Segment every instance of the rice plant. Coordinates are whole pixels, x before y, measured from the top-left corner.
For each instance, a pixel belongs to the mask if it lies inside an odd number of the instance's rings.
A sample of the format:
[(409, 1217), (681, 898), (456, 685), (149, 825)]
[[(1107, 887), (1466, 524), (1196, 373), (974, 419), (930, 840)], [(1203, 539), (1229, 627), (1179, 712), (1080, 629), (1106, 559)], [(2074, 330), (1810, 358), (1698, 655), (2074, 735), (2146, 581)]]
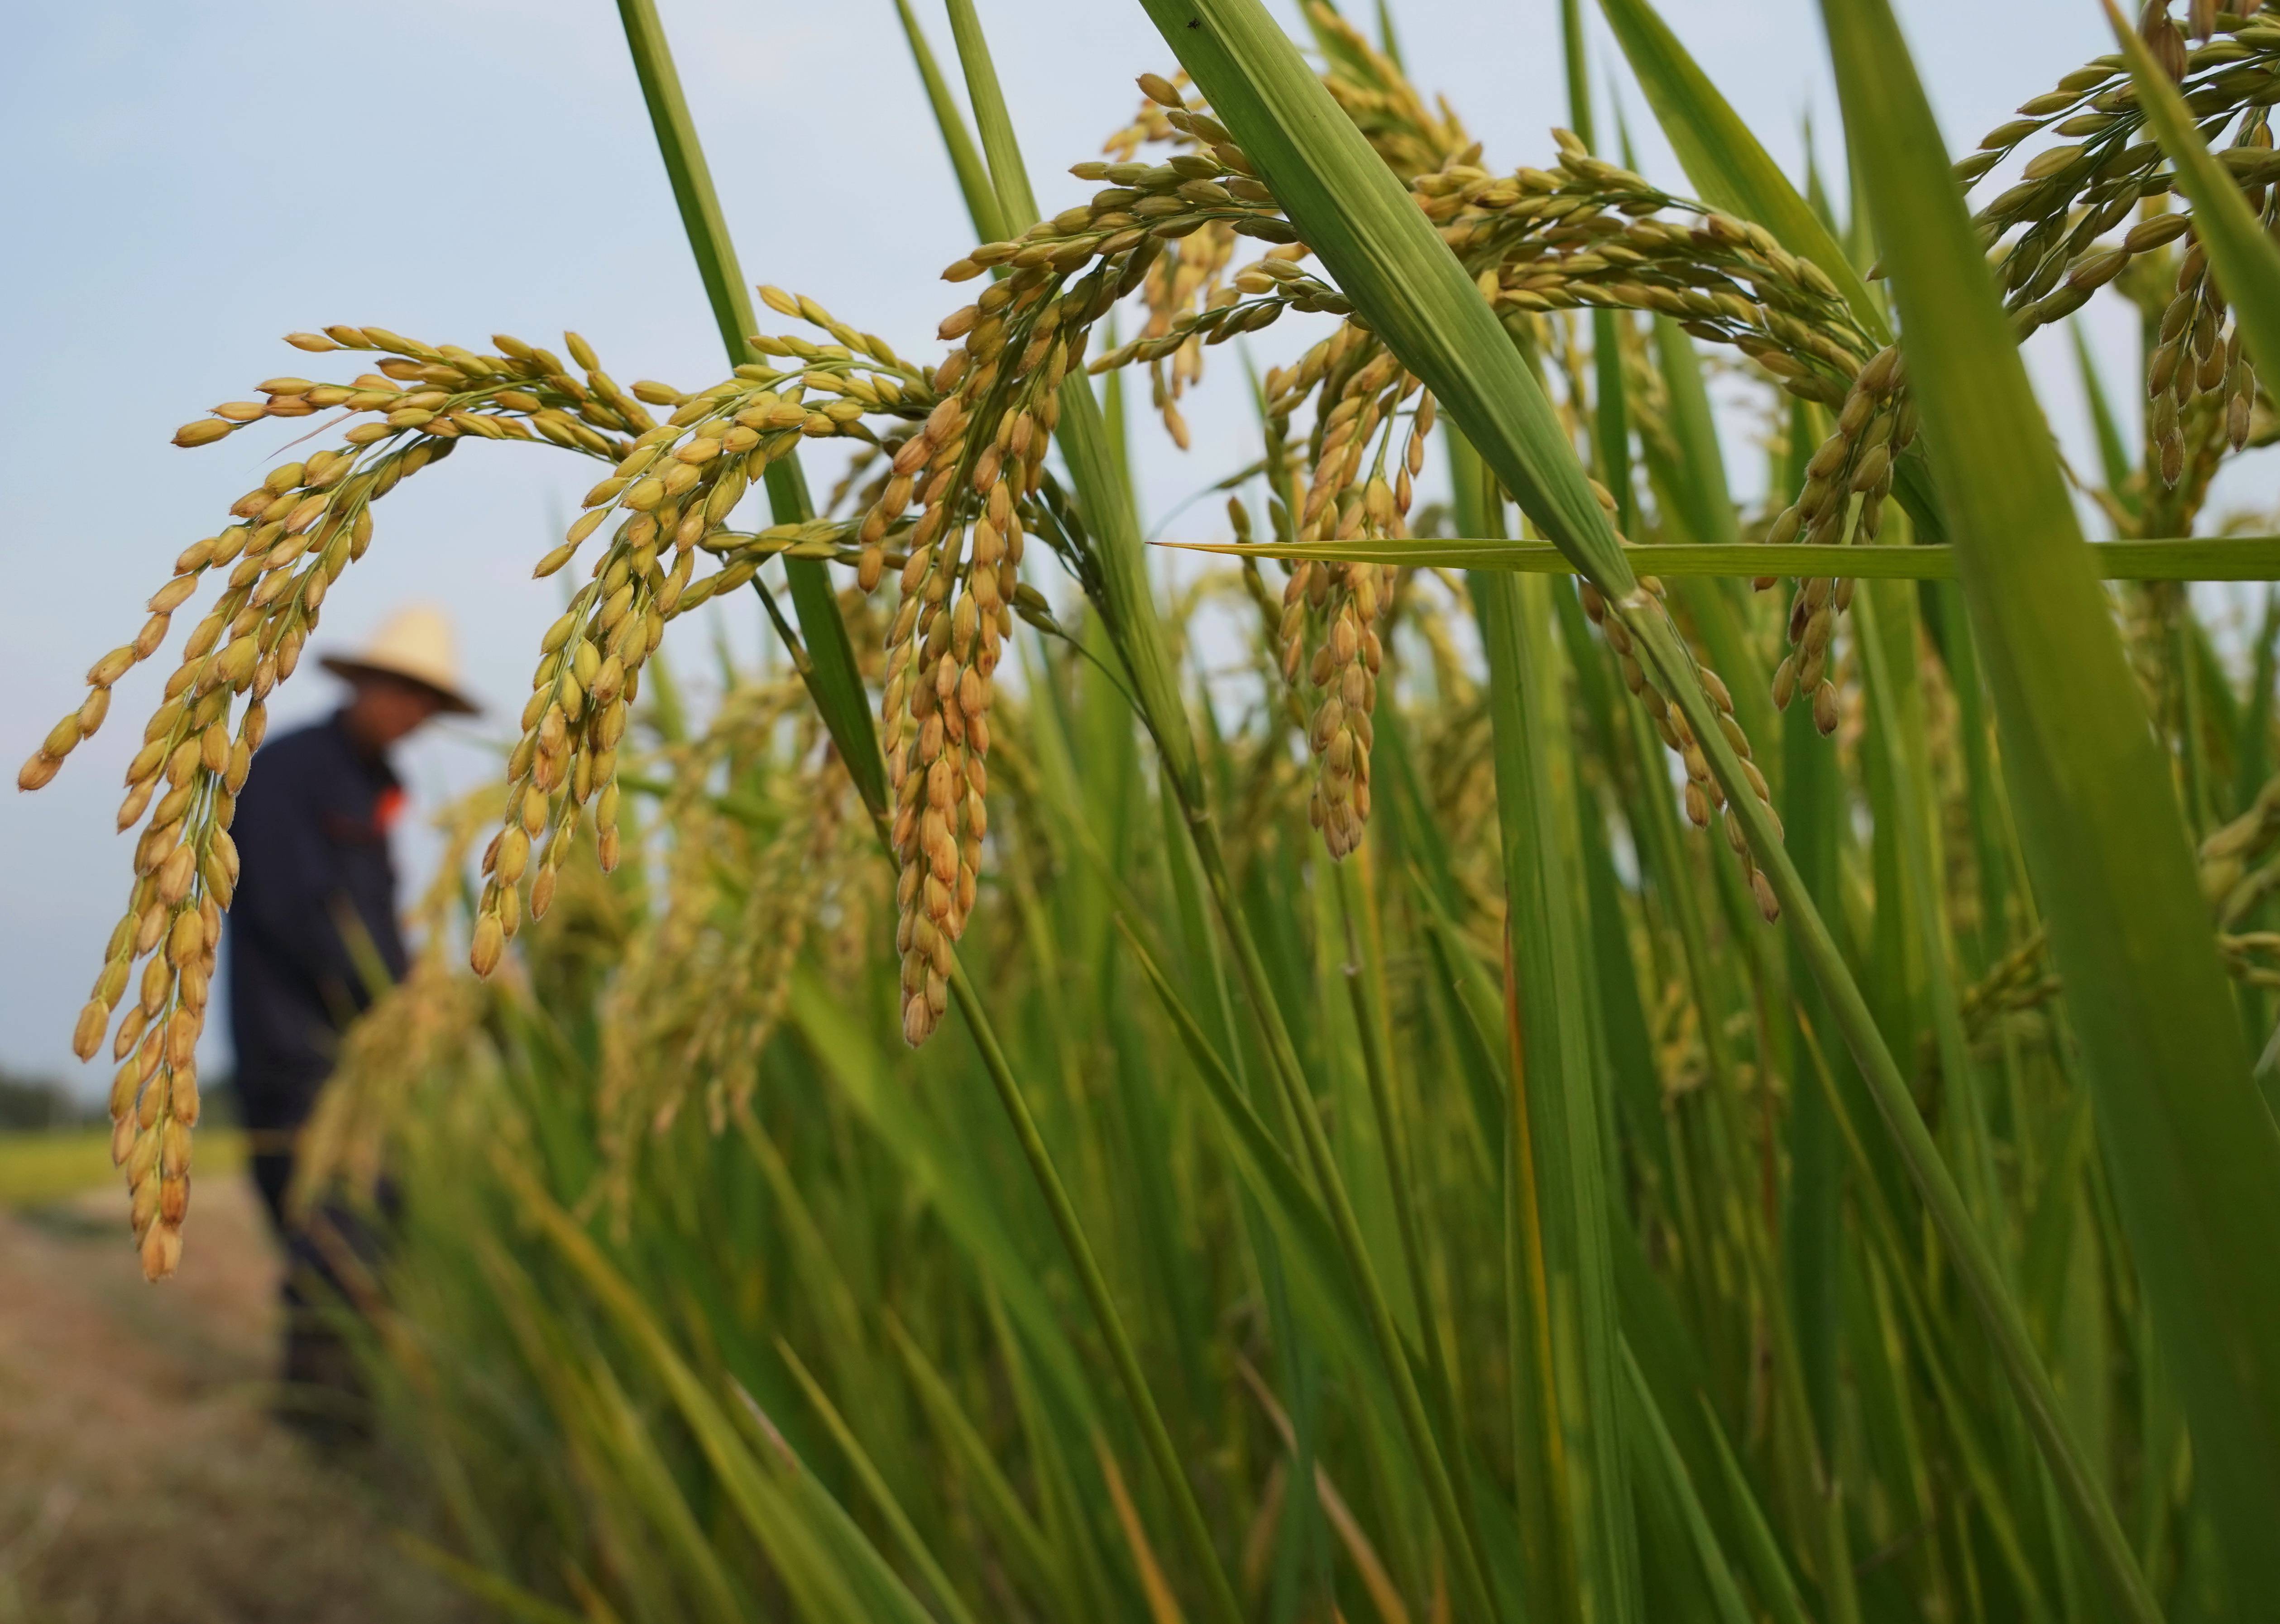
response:
[[(1848, 216), (1781, 173), (1645, 0), (1602, 5), (1694, 196), (1656, 187), (1593, 141), (1575, 9), (1565, 12), (1575, 105), (1533, 165), (1502, 171), (1367, 31), (1316, 4), (1304, 54), (1254, 0), (1144, 0), (1173, 55), (1084, 176), (1095, 198), (1042, 220), (972, 0), (949, 4), (974, 127), (901, 9), (980, 242), (944, 274), (977, 289), (922, 361), (799, 294), (759, 289), (792, 332), (759, 332), (654, 12), (623, 0), (628, 36), (732, 371), (704, 389), (616, 381), (580, 337), (477, 350), (343, 325), (289, 342), (374, 369), (343, 382), (280, 377), (181, 430), (183, 446), (334, 409), (354, 426), (234, 503), (20, 775), (44, 783), (212, 572), (224, 572), (128, 776), (137, 878), (77, 1037), (120, 1062), (112, 1109), (146, 1271), (177, 1266), (197, 1103), (192, 1054), (235, 866), (229, 813), (266, 712), (391, 487), (473, 439), (542, 440), (606, 466), (542, 577), (596, 553), (543, 648), (502, 794), (462, 809), (419, 966), (358, 1030), (313, 1138), (335, 1177), (396, 1177), (406, 1215), (374, 1330), (394, 1425), (427, 1460), (458, 1543), (426, 1557), (525, 1619), (2045, 1620), (2254, 1618), (2280, 1582), (2280, 1134), (2251, 1065), (2274, 1032), (2280, 791), (2270, 789), (2277, 611), (2233, 655), (2185, 581), (2280, 576), (2280, 542), (2203, 511), (2218, 467), (2276, 436), (2279, 23), (2162, 0), (1952, 169), (1884, 0), (1825, 0), (1858, 190)], [(1162, 599), (1122, 469), (1141, 384), (1175, 442), (1189, 390), (1250, 388), (1259, 456), (1226, 489), (1235, 541)], [(2062, 469), (2016, 349), (2106, 289), (2143, 316), (2145, 432), (2130, 445), (2084, 353), (2102, 466)], [(751, 587), (783, 651), (695, 719), (665, 643), (689, 610)], [(1737, 504), (1705, 387), (1714, 366), (1755, 392), (1771, 499)], [(1221, 345), (1296, 314), (1323, 319), (1291, 358), (1259, 373)], [(820, 508), (801, 473), (807, 441), (853, 443)], [(2022, 178), (1972, 212), (1964, 192), (2014, 158)]]

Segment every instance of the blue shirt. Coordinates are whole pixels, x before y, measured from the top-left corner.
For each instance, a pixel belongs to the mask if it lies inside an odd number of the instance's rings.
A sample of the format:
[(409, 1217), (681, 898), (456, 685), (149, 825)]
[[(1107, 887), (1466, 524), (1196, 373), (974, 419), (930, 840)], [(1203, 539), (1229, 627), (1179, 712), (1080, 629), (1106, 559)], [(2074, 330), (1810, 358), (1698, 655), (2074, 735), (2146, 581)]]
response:
[(407, 962), (396, 912), (396, 877), (387, 827), (401, 789), (384, 755), (360, 750), (338, 713), (325, 722), (279, 736), (257, 751), (238, 801), (233, 827), (242, 870), (227, 920), (229, 1013), (243, 1115), (250, 1128), (291, 1128), (304, 1121), (336, 1058), (340, 1033), (387, 985), (403, 976)]

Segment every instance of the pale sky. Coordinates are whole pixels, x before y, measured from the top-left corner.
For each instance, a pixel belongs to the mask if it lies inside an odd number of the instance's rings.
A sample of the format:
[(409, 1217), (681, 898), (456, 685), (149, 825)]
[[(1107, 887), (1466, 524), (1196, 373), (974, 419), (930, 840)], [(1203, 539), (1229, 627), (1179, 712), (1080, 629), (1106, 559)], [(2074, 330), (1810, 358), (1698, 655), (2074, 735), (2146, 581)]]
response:
[[(0, 753), (11, 771), (80, 697), (86, 666), (132, 635), (175, 551), (210, 533), (293, 435), (291, 426), (262, 426), (198, 452), (169, 446), (175, 427), (271, 375), (353, 376), (278, 343), (287, 330), (362, 322), (479, 349), (498, 330), (553, 346), (574, 326), (616, 376), (697, 387), (723, 373), (719, 344), (659, 165), (613, 7), (601, 0), (221, 1), (193, 6), (84, 0), (16, 12), (0, 72), (0, 207), (12, 224), (0, 268), (0, 353), (12, 379), (0, 443), (0, 566), (11, 612), (0, 647)], [(787, 285), (928, 359), (936, 321), (962, 299), (934, 279), (971, 236), (890, 0), (659, 0), (747, 275)], [(473, 443), (381, 504), (374, 545), (330, 596), (312, 653), (344, 648), (407, 598), (439, 600), (460, 626), (470, 687), (493, 704), (489, 719), (424, 735), (399, 763), (422, 811), (496, 769), (489, 748), (512, 724), (561, 587), (528, 575), (597, 472), (592, 463), (547, 449)], [(0, 1066), (102, 1089), (104, 1074), (72, 1060), (68, 1035), (128, 885), (128, 841), (112, 833), (123, 768), (173, 658), (162, 656), (119, 687), (110, 722), (35, 797), (0, 787)], [(1136, 0), (980, 0), (1044, 208), (1080, 201), (1091, 189), (1064, 173), (1130, 115), (1135, 73), (1173, 65)], [(1413, 76), (1447, 96), (1499, 166), (1544, 162), (1564, 110), (1554, 0), (1398, 0), (1395, 16)], [(1900, 0), (1899, 9), (1954, 151), (2108, 43), (2095, 0)], [(1811, 0), (1665, 0), (1665, 15), (1780, 161), (1797, 173), (1806, 116), (1833, 129), (1836, 107)], [(1155, 513), (1249, 459), (1245, 409), (1232, 393), (1191, 413), (1196, 448), (1183, 458), (1137, 424), (1144, 502)], [(2042, 341), (2035, 356), (2057, 428), (2074, 448), (2085, 443), (2060, 345)], [(324, 713), (335, 690), (312, 658), (273, 704), (274, 730)], [(1635, 92), (1622, 91), (1646, 173), (1687, 189)], [(1621, 64), (1595, 18), (1594, 77), (1602, 96)], [(1205, 540), (1225, 522), (1211, 503), (1191, 509), (1176, 533)], [(939, 0), (913, 0), (956, 81)], [(724, 611), (734, 637), (756, 647), (749, 598)], [(2095, 329), (2119, 341), (2129, 326), (2109, 312)], [(1737, 485), (1758, 483), (1737, 444)]]

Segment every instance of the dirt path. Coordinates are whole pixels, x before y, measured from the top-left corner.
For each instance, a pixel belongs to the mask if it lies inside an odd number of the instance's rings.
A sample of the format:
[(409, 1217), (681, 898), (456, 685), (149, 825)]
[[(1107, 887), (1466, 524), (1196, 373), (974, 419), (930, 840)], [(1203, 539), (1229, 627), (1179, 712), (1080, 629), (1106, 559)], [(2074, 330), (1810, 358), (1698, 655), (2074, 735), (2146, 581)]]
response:
[(395, 1620), (455, 1624), (475, 1615), (393, 1544), (381, 1489), (325, 1461), (266, 1416), (275, 1346), (274, 1253), (254, 1197), (241, 1174), (200, 1186), (184, 1268), (171, 1283), (146, 1286), (124, 1232), (124, 1197), (113, 1190), (29, 1212), (0, 1212), (0, 1624), (392, 1624)]

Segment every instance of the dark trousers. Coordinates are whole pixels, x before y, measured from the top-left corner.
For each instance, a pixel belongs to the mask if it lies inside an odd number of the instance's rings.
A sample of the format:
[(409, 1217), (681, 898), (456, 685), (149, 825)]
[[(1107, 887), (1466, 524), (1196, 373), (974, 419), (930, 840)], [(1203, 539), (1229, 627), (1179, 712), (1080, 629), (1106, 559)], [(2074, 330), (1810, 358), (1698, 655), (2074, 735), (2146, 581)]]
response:
[(258, 1152), (250, 1158), (252, 1176), (287, 1258), (281, 1295), (284, 1315), (283, 1380), (288, 1416), (362, 1432), (368, 1396), (344, 1331), (344, 1317), (363, 1312), (370, 1305), (385, 1252), (384, 1228), (396, 1212), (395, 1189), (383, 1183), (371, 1214), (361, 1213), (337, 1199), (311, 1202), (297, 1214), (287, 1204), (297, 1166), (290, 1150)]

